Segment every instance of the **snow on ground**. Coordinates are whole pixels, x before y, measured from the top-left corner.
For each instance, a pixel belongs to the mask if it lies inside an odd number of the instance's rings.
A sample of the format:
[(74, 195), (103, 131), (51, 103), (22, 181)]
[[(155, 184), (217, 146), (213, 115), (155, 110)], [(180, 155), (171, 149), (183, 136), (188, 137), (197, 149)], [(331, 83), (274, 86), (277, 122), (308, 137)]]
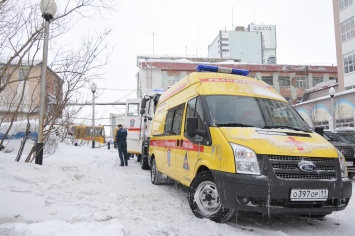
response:
[[(128, 168), (117, 165), (117, 150), (104, 147), (94, 149), (90, 148), (90, 144), (86, 146), (74, 146), (60, 143), (55, 154), (45, 158), (42, 166), (23, 162), (24, 158), (18, 163), (14, 161), (20, 141), (16, 140), (9, 143), (16, 149), (10, 153), (0, 152), (0, 235), (33, 235), (37, 236), (46, 235), (101, 235), (159, 235), (163, 236), (188, 235), (292, 235), (351, 235), (355, 229), (355, 197), (351, 199), (349, 206), (343, 211), (336, 212), (326, 217), (319, 219), (291, 216), (266, 218), (254, 213), (239, 213), (237, 224), (235, 218), (225, 224), (218, 224), (206, 219), (199, 219), (194, 216), (189, 207), (187, 199), (187, 190), (181, 186), (169, 185), (154, 186), (150, 181), (150, 172), (142, 170), (136, 160), (130, 159)], [(28, 152), (29, 146), (27, 145), (24, 153)]]

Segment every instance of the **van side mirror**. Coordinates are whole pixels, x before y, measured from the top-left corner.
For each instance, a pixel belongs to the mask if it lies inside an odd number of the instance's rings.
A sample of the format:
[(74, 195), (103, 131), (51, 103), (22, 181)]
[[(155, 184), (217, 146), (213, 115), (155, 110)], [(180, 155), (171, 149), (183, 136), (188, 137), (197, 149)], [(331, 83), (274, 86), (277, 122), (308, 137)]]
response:
[(141, 113), (143, 108), (144, 111), (145, 109), (147, 100), (144, 98), (142, 98), (141, 103)]
[(198, 135), (204, 137), (206, 136), (206, 131), (204, 130), (199, 130), (198, 127), (198, 119), (195, 117), (190, 117), (192, 118), (187, 118), (186, 129), (186, 131), (189, 137), (195, 137), (193, 136)]
[(189, 118), (187, 118), (186, 130), (188, 135), (188, 136), (193, 137), (195, 136), (195, 131), (198, 127), (198, 122), (197, 118), (193, 117)]
[(315, 130), (315, 132), (322, 136), (324, 135), (324, 127), (316, 127)]
[(140, 109), (140, 115), (144, 115), (145, 113), (145, 109)]

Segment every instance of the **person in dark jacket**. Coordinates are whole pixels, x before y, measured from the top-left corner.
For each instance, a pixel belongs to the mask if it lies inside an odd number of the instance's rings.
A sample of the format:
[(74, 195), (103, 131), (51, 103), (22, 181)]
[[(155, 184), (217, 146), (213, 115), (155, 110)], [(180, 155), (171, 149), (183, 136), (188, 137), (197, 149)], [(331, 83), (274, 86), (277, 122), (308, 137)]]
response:
[(127, 131), (123, 128), (121, 124), (118, 125), (118, 130), (116, 134), (116, 143), (120, 160), (120, 166), (128, 166), (128, 162), (127, 145), (127, 140), (126, 142), (127, 136)]

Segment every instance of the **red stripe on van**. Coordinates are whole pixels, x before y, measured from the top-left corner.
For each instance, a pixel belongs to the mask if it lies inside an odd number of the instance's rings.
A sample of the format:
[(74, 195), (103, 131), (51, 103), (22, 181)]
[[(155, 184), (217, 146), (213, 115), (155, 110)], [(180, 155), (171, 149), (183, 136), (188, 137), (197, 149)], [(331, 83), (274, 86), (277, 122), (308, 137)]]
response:
[(239, 79), (233, 79), (215, 78), (202, 78), (201, 77), (200, 82), (225, 82), (236, 83), (249, 84), (253, 85), (270, 89), (273, 88), (270, 85), (257, 82), (245, 80)]
[(168, 93), (163, 93), (160, 98), (159, 101), (160, 104), (162, 102), (174, 95), (182, 90), (186, 87), (186, 84), (183, 84), (181, 85), (175, 89), (171, 91)]
[(128, 131), (137, 131), (137, 132), (141, 130), (140, 128), (128, 128)]
[(150, 142), (150, 146), (159, 147), (163, 147), (172, 149), (176, 149), (192, 151), (198, 151), (203, 152), (204, 150), (204, 146), (200, 145), (197, 145), (193, 143), (188, 140), (184, 140), (183, 139), (182, 146), (177, 146), (177, 140), (151, 140)]

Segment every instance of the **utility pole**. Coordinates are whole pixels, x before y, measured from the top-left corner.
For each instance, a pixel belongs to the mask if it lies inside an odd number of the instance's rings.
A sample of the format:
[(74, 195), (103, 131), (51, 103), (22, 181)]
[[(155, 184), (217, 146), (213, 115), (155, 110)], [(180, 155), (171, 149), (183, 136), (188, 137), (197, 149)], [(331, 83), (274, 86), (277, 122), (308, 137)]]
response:
[(156, 33), (152, 32), (153, 38), (153, 55), (155, 55), (154, 46), (154, 38), (155, 34)]

